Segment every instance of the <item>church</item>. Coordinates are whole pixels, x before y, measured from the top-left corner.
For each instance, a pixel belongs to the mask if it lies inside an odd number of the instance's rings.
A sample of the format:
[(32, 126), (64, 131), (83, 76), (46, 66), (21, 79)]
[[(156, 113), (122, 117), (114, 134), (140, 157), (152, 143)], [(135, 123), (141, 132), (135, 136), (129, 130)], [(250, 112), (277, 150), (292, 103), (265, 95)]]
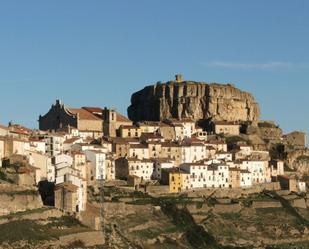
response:
[(60, 100), (56, 100), (56, 103), (52, 105), (49, 111), (43, 116), (39, 115), (39, 129), (43, 131), (57, 131), (72, 127), (77, 129), (81, 132), (93, 133), (112, 137), (116, 137), (120, 126), (123, 125), (132, 125), (132, 121), (130, 120), (113, 109), (104, 108), (96, 107), (88, 107), (74, 108), (68, 107), (61, 102)]

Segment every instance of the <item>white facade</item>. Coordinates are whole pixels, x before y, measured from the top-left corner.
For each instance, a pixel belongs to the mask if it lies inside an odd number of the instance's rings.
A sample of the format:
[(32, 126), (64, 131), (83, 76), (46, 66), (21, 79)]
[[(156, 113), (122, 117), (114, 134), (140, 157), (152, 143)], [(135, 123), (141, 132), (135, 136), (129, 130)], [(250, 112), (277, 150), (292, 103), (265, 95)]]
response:
[(185, 163), (190, 163), (195, 162), (206, 159), (206, 146), (203, 144), (192, 143), (188, 145), (183, 145), (181, 148), (182, 154), (181, 152), (182, 158), (182, 162)]
[(63, 153), (63, 142), (65, 141), (66, 137), (61, 135), (51, 134), (53, 135), (49, 135), (44, 139), (46, 143), (46, 154), (47, 152), (50, 156), (54, 156)]
[(92, 150), (86, 150), (85, 152), (87, 160), (89, 160), (91, 163), (92, 167), (93, 177), (98, 180), (105, 180), (106, 178), (106, 167), (105, 169), (106, 161), (106, 153), (100, 151)]
[(46, 145), (45, 141), (37, 140), (30, 140), (30, 151), (43, 153), (44, 155), (46, 152)]
[(258, 161), (244, 160), (240, 166), (242, 170), (249, 170), (247, 171), (251, 172), (252, 180), (252, 184), (259, 184), (269, 182), (271, 182), (270, 171), (270, 170), (268, 166), (268, 161)]
[(13, 139), (13, 154), (24, 155), (28, 155), (28, 151), (30, 151), (30, 145), (29, 141), (22, 140), (18, 139)]
[(153, 163), (151, 160), (143, 159), (142, 160), (136, 159), (129, 159), (128, 162), (129, 175), (134, 175), (139, 177), (143, 179), (141, 180), (150, 180), (153, 173), (154, 168)]
[(193, 164), (184, 164), (180, 166), (181, 169), (189, 173), (190, 175), (190, 188), (194, 189), (195, 188), (228, 188), (229, 186), (229, 169), (228, 165), (222, 164), (210, 165), (195, 163)]
[(245, 188), (247, 188), (252, 186), (252, 176), (250, 172), (246, 170), (240, 170), (240, 187)]

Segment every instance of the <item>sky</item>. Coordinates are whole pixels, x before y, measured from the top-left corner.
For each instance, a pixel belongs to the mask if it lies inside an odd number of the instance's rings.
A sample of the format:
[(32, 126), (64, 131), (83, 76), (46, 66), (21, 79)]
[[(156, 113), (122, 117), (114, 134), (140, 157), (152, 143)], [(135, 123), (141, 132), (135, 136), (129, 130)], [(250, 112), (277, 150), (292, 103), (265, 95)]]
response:
[(164, 82), (173, 79), (176, 73), (182, 73), (186, 80), (225, 83), (232, 83), (240, 89), (251, 92), (261, 107), (262, 120), (275, 120), (285, 132), (300, 130), (309, 133), (309, 48), (309, 0), (261, 0), (257, 1), (239, 0), (129, 0), (55, 0), (51, 1), (43, 0), (0, 0), (0, 123), (6, 124), (10, 121), (26, 125), (31, 128), (38, 128), (38, 116), (47, 112), (56, 99), (60, 99), (67, 105), (72, 107), (89, 106), (113, 107), (125, 114), (132, 93), (158, 81)]

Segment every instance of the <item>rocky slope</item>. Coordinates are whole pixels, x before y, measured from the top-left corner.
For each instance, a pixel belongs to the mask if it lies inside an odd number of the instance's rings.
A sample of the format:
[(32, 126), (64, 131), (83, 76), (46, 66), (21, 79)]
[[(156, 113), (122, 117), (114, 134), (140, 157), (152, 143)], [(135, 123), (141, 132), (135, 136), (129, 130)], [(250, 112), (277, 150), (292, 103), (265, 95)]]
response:
[(155, 85), (148, 86), (132, 95), (131, 100), (131, 104), (128, 108), (128, 115), (131, 120), (136, 121), (148, 120), (155, 121), (163, 120), (167, 118), (191, 118), (195, 120), (210, 119), (220, 121), (224, 120), (229, 121), (249, 121), (255, 123), (259, 120), (260, 113), (259, 106), (255, 101), (253, 96), (249, 93), (240, 90), (232, 85), (214, 84), (209, 84), (202, 82), (184, 81), (182, 82), (170, 81), (164, 84), (158, 83)]

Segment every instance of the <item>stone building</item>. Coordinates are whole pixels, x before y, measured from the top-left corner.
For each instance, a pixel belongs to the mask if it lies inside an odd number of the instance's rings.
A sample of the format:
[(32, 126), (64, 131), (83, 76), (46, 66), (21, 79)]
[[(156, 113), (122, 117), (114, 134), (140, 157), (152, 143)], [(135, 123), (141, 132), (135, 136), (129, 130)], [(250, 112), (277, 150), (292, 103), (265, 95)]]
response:
[(39, 130), (57, 130), (69, 126), (75, 127), (80, 130), (85, 131), (83, 130), (96, 131), (102, 131), (103, 123), (102, 119), (95, 115), (85, 109), (71, 108), (65, 106), (61, 101), (57, 100), (55, 105), (52, 106), (48, 113), (43, 116), (40, 115), (39, 120)]
[(210, 123), (210, 131), (214, 133), (215, 134), (221, 134), (237, 136), (240, 134), (240, 125), (236, 122), (219, 121), (215, 121)]
[(60, 184), (56, 185), (55, 190), (55, 207), (61, 210), (63, 210), (67, 212), (78, 212), (77, 197), (77, 193), (78, 187), (68, 182), (67, 182)]
[(104, 123), (103, 124), (103, 131), (105, 136), (113, 137), (120, 136), (120, 134), (119, 130), (120, 126), (132, 126), (132, 124), (134, 123), (124, 116), (116, 112), (115, 110), (111, 109), (104, 108), (104, 110), (102, 111)]
[(44, 131), (51, 130), (57, 131), (69, 126), (73, 127), (78, 129), (80, 133), (90, 134), (90, 136), (95, 137), (102, 135), (114, 137), (119, 134), (118, 130), (121, 125), (132, 125), (131, 121), (119, 113), (112, 109), (105, 108), (93, 107), (71, 108), (64, 105), (61, 101), (57, 100), (55, 105), (54, 103), (48, 112), (43, 116), (40, 115), (39, 120), (39, 129)]

